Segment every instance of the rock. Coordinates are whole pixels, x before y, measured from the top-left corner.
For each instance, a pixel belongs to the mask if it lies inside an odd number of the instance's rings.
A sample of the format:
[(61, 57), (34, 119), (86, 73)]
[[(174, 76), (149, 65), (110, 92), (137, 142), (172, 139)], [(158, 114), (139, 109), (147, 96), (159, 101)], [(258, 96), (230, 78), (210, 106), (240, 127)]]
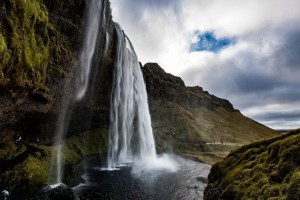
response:
[[(70, 123), (69, 136), (81, 132), (96, 128), (109, 127), (110, 92), (112, 83), (114, 60), (115, 53), (114, 50), (115, 41), (114, 22), (112, 21), (110, 5), (109, 1), (103, 0), (103, 14), (107, 20), (107, 25), (105, 28), (100, 26), (95, 53), (98, 57), (94, 59), (91, 71), (90, 89), (87, 91), (86, 96), (80, 104), (74, 102), (73, 97), (74, 92), (75, 78), (79, 72), (76, 66), (85, 31), (85, 10), (86, 4), (84, 0), (72, 0), (68, 1), (50, 0), (45, 0), (36, 2), (45, 12), (50, 25), (47, 32), (50, 38), (55, 38), (56, 43), (51, 40), (50, 44), (54, 43), (63, 47), (63, 49), (55, 49), (60, 54), (50, 52), (50, 62), (46, 67), (45, 77), (41, 77), (43, 88), (37, 88), (42, 84), (38, 83), (27, 84), (27, 80), (21, 88), (14, 80), (16, 76), (12, 73), (17, 70), (6, 70), (3, 79), (10, 80), (4, 84), (0, 77), (0, 135), (6, 131), (11, 130), (24, 134), (25, 142), (34, 142), (38, 136), (40, 143), (50, 145), (53, 141), (53, 134), (55, 130), (58, 115), (62, 108), (62, 102), (68, 102), (72, 117)], [(4, 26), (0, 30), (0, 34), (4, 36), (8, 47), (11, 48), (9, 35), (13, 35), (12, 30), (8, 25), (7, 21), (12, 19), (16, 23), (22, 20), (27, 21), (34, 21), (30, 19), (24, 19), (17, 15), (18, 11), (26, 10), (26, 4), (12, 5), (14, 1), (4, 0), (0, 2), (0, 7), (4, 7), (7, 12), (4, 14), (0, 9), (0, 24)], [(9, 59), (9, 63), (0, 69), (10, 65), (18, 67), (15, 57), (22, 56), (16, 53)], [(25, 24), (18, 34), (23, 38), (22, 34), (24, 30), (24, 39), (31, 30)], [(109, 35), (110, 40), (105, 57), (103, 52), (106, 41), (106, 34)], [(87, 123), (81, 123), (83, 118), (94, 119)], [(44, 36), (42, 31), (36, 31), (36, 37)], [(25, 76), (26, 77), (36, 76), (33, 73)], [(35, 77), (31, 80), (40, 80)], [(32, 12), (29, 8), (27, 12)]]
[(79, 199), (74, 193), (71, 188), (70, 188), (64, 184), (60, 183), (52, 185), (48, 185), (41, 190), (35, 197), (32, 198), (35, 200), (60, 200), (58, 199), (65, 200), (79, 200)]
[[(66, 140), (75, 136), (81, 137), (81, 133), (100, 128), (107, 130), (109, 125), (110, 95), (113, 76), (115, 49), (115, 36), (114, 22), (112, 21), (110, 4), (108, 0), (102, 0), (103, 5), (101, 11), (106, 20), (106, 26), (99, 26), (99, 30), (95, 52), (96, 57), (93, 61), (89, 86), (86, 96), (78, 103), (73, 100), (76, 78), (79, 73), (77, 63), (85, 32), (85, 14), (86, 0), (70, 0), (66, 1), (54, 0), (33, 0), (29, 2), (13, 0), (0, 0), (0, 8), (5, 7), (5, 13), (0, 9), (0, 39), (4, 38), (7, 52), (9, 56), (8, 62), (3, 65), (2, 52), (0, 52), (0, 73), (4, 75), (0, 78), (0, 189), (9, 183), (10, 199), (31, 199), (32, 194), (46, 182), (51, 159), (51, 145), (53, 144), (57, 120), (62, 109), (67, 107), (68, 113), (67, 117), (70, 121)], [(21, 47), (34, 51), (42, 49), (44, 43), (50, 44), (49, 57), (42, 63), (44, 71), (38, 73), (21, 62), (25, 57), (22, 49), (15, 49)], [(95, 154), (99, 152), (99, 148), (91, 149), (82, 153), (81, 139), (70, 139), (77, 144), (70, 146), (70, 152), (73, 162), (79, 162), (86, 152), (91, 151)], [(88, 148), (97, 144), (106, 145), (106, 139), (93, 139)], [(18, 31), (16, 38), (20, 39), (19, 45), (15, 46), (11, 42), (14, 29)], [(27, 68), (26, 73), (21, 81), (15, 77), (15, 73)], [(105, 57), (103, 52), (106, 45), (106, 35), (109, 35), (110, 40)], [(35, 48), (30, 45), (25, 45), (24, 40), (41, 45)], [(43, 13), (34, 20), (36, 12), (32, 8), (36, 8)], [(32, 23), (42, 21), (29, 27), (21, 22)], [(42, 37), (38, 42), (30, 40)], [(14, 27), (10, 27), (12, 23), (19, 23)], [(32, 33), (36, 37), (27, 37)], [(15, 138), (9, 134), (21, 136)], [(69, 182), (75, 182), (73, 176)], [(99, 136), (103, 137), (107, 137), (106, 133)], [(31, 2), (34, 6), (27, 7)], [(42, 151), (36, 151), (35, 146)], [(70, 171), (70, 177), (75, 175)], [(35, 63), (31, 63), (36, 70)], [(47, 31), (42, 29), (47, 26)], [(24, 14), (24, 10), (29, 13)], [(92, 141), (96, 144), (91, 145)]]
[(0, 200), (8, 200), (9, 196), (9, 192), (7, 190), (3, 190), (0, 195)]
[[(18, 199), (22, 198), (25, 193), (31, 195), (47, 181), (49, 157), (59, 114), (65, 108), (67, 112), (68, 128), (66, 143), (73, 137), (79, 136), (83, 133), (101, 128), (108, 130), (110, 117), (110, 102), (116, 52), (116, 34), (111, 14), (110, 4), (108, 0), (102, 0), (103, 4), (101, 11), (107, 21), (106, 27), (99, 26), (97, 42), (91, 72), (88, 89), (85, 96), (80, 102), (76, 102), (73, 97), (77, 78), (80, 72), (76, 66), (85, 31), (85, 0), (70, 0), (66, 1), (54, 0), (32, 0), (35, 4), (38, 11), (33, 10), (25, 1), (3, 0), (0, 4), (5, 10), (0, 10), (0, 31), (2, 43), (6, 46), (5, 50), (7, 55), (12, 57), (7, 60), (0, 59), (0, 64), (3, 69), (3, 75), (0, 79), (0, 134), (1, 172), (6, 172), (0, 174), (0, 188), (8, 182), (12, 190), (10, 196), (17, 195)], [(241, 114), (237, 113), (229, 101), (213, 96), (199, 87), (186, 87), (182, 79), (167, 73), (156, 63), (148, 63), (142, 68), (146, 83), (153, 123), (155, 128), (158, 148), (164, 150), (162, 146), (178, 152), (193, 149), (199, 150), (199, 143), (210, 139), (213, 134), (216, 139), (230, 136), (239, 134), (242, 127), (252, 127), (253, 124), (237, 123), (226, 133), (215, 121), (225, 121), (237, 115), (247, 121)], [(31, 59), (24, 60), (24, 47), (33, 51), (32, 56), (44, 47), (44, 39), (49, 46), (49, 55), (41, 55), (47, 62), (40, 63), (44, 70), (40, 70)], [(49, 186), (40, 198), (48, 198), (52, 195), (57, 196), (66, 194), (66, 198), (73, 198), (70, 189), (63, 186), (54, 189)], [(82, 159), (83, 154), (82, 150), (81, 139), (74, 139), (68, 150), (73, 160)], [(88, 147), (95, 146), (90, 143), (101, 144), (102, 148), (107, 149), (107, 134), (103, 134), (99, 139), (90, 139)], [(22, 40), (18, 41), (20, 45), (14, 46), (10, 40), (14, 30), (19, 30), (17, 34)], [(225, 119), (219, 116), (218, 108), (225, 109)], [(27, 41), (41, 45), (33, 48), (22, 41)], [(106, 46), (106, 34), (110, 39), (106, 54), (103, 53)], [(21, 136), (14, 139), (8, 138), (11, 133)], [(37, 70), (21, 71), (27, 66)], [(28, 27), (21, 22), (31, 23), (39, 22)], [(201, 115), (201, 111), (205, 111), (207, 122)], [(14, 164), (14, 168), (6, 174), (12, 163)], [(8, 22), (18, 23), (13, 28)], [(34, 38), (40, 38), (40, 42), (36, 42)], [(269, 132), (263, 127), (261, 132)], [(24, 11), (30, 13), (18, 15)], [(35, 37), (27, 37), (33, 33)], [(39, 11), (41, 15), (35, 16)], [(21, 76), (16, 78), (16, 73)], [(228, 123), (230, 128), (233, 123)], [(33, 16), (37, 20), (31, 20)], [(19, 60), (29, 63), (19, 62)], [(241, 136), (240, 140), (245, 140)]]
[(142, 68), (147, 88), (148, 95), (150, 104), (150, 109), (154, 110), (156, 106), (162, 102), (174, 102), (188, 109), (200, 107), (204, 107), (210, 110), (213, 110), (218, 107), (222, 107), (230, 111), (236, 111), (228, 100), (222, 99), (208, 93), (198, 86), (192, 87), (186, 87), (182, 79), (171, 74), (167, 73), (156, 63), (148, 63)]
[[(165, 72), (157, 63), (146, 63), (142, 69), (146, 84), (154, 134), (156, 142), (156, 147), (158, 151), (168, 151), (180, 153), (184, 153), (189, 152), (194, 155), (200, 155), (201, 160), (206, 162), (213, 163), (222, 159), (216, 152), (221, 150), (225, 154), (234, 149), (239, 145), (274, 136), (278, 133), (244, 116), (237, 110), (233, 106), (228, 100), (217, 97), (205, 91), (200, 86), (188, 87), (184, 84), (182, 79)], [(219, 145), (209, 146), (205, 144), (215, 140)], [(228, 143), (233, 145), (224, 145)]]

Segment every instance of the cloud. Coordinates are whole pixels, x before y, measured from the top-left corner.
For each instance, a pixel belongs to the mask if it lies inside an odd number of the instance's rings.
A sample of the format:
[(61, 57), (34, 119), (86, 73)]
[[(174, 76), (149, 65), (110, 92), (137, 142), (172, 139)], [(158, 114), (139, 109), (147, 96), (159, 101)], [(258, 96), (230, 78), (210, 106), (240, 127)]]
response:
[[(201, 85), (208, 90), (217, 95), (230, 99), (232, 103), (248, 116), (275, 128), (295, 128), (300, 127), (300, 118), (299, 113), (295, 113), (294, 109), (300, 106), (300, 63), (299, 54), (300, 56), (299, 41), (300, 29), (289, 31), (281, 35), (278, 30), (279, 35), (275, 45), (271, 44), (267, 41), (262, 41), (263, 45), (248, 45), (238, 48), (243, 44), (238, 44), (232, 49), (230, 49), (230, 56), (224, 56), (221, 54), (226, 54), (226, 50), (217, 55), (205, 64), (204, 69), (201, 70), (197, 67), (186, 70), (182, 75), (189, 85)], [(273, 111), (267, 110), (267, 105), (280, 104)], [(248, 109), (253, 109), (260, 113), (249, 112)], [(264, 45), (269, 46), (268, 51), (265, 50)], [(287, 109), (287, 105), (292, 105), (292, 109)], [(285, 108), (278, 112), (279, 107)]]
[[(284, 120), (272, 111), (267, 111), (266, 108), (271, 105), (278, 105), (282, 108), (281, 112), (287, 114), (292, 112), (286, 105), (300, 106), (300, 13), (298, 9), (300, 5), (299, 0), (266, 0), (262, 1), (256, 0), (251, 1), (229, 0), (214, 0), (210, 1), (202, 0), (111, 0), (114, 19), (119, 22), (131, 40), (141, 61), (146, 62), (157, 62), (168, 72), (182, 77), (187, 85), (199, 85), (210, 92), (218, 96), (229, 99), (233, 105), (249, 116), (277, 128), (276, 121), (279, 126), (295, 126), (294, 122), (289, 122), (289, 117)], [(225, 38), (230, 39), (234, 38), (234, 42), (224, 48), (219, 49), (211, 44), (207, 45), (206, 52), (198, 46), (200, 37), (209, 37), (216, 42)], [(271, 122), (257, 114), (249, 113), (250, 109), (257, 109), (270, 115), (274, 114)], [(191, 52), (194, 43), (194, 51)]]
[(290, 102), (287, 104), (269, 104), (271, 105), (253, 107), (245, 110), (245, 113), (249, 116), (253, 117), (267, 125), (274, 127), (272, 128), (281, 129), (292, 129), (299, 128), (300, 124), (299, 120), (300, 116), (300, 109), (296, 108), (299, 103), (290, 103)]

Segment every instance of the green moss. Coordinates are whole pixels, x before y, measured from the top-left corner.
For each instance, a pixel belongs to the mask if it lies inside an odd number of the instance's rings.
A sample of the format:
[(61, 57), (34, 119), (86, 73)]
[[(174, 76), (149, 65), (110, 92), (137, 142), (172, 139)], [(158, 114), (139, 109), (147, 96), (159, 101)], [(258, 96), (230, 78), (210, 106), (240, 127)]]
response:
[[(56, 66), (60, 66), (60, 63), (72, 63), (71, 51), (65, 48), (60, 35), (56, 30), (54, 25), (50, 23), (49, 16), (47, 9), (41, 0), (9, 0), (10, 4), (8, 8), (6, 17), (5, 19), (9, 28), (7, 36), (10, 40), (5, 41), (4, 37), (0, 34), (0, 53), (9, 47), (11, 53), (5, 55), (6, 57), (5, 61), (1, 61), (1, 71), (3, 74), (3, 79), (8, 81), (2, 81), (2, 85), (4, 85), (10, 81), (14, 82), (14, 85), (34, 91), (41, 90), (39, 91), (48, 92), (47, 79), (51, 74), (62, 75), (61, 66), (59, 70), (55, 70)], [(56, 72), (60, 70), (60, 74)]]
[(287, 191), (287, 197), (291, 199), (293, 199), (290, 197), (298, 197), (299, 200), (300, 194), (300, 169), (299, 167), (295, 173), (294, 173), (292, 177), (289, 185)]
[(3, 35), (0, 32), (0, 84), (1, 86), (4, 82), (4, 78), (3, 71), (4, 65), (6, 65), (7, 64), (9, 59), (10, 59), (10, 54), (8, 52), (6, 41)]
[(7, 48), (5, 39), (4, 38), (2, 34), (0, 32), (0, 53), (4, 52)]
[[(21, 187), (28, 187), (29, 192), (34, 192), (34, 191), (50, 181), (55, 177), (55, 166), (56, 162), (50, 162), (56, 159), (56, 155), (57, 146), (48, 146), (32, 144), (28, 144), (37, 150), (27, 156), (25, 160), (11, 167), (11, 169), (4, 171), (0, 176), (0, 187), (9, 187), (9, 191), (14, 191)], [(72, 136), (62, 143), (62, 161), (67, 170), (72, 166), (79, 163), (84, 157), (98, 155), (106, 156), (108, 141), (108, 129), (97, 129), (91, 131)], [(1, 162), (5, 162), (26, 151), (26, 145), (17, 146), (13, 143), (9, 143), (8, 146), (0, 146), (0, 150)], [(13, 141), (14, 133), (12, 132), (9, 134), (5, 134), (4, 141), (5, 142)], [(67, 176), (74, 176), (73, 173), (66, 173), (66, 179), (71, 179)]]
[(45, 180), (48, 180), (49, 172), (49, 161), (41, 156), (42, 155), (30, 155), (23, 164), (25, 173), (25, 176), (32, 185), (41, 186), (46, 183)]
[(1, 139), (0, 146), (1, 144), (0, 153), (0, 161), (7, 160), (8, 160), (20, 154), (26, 150), (24, 149), (26, 149), (24, 145), (20, 145), (20, 146), (15, 144), (16, 133), (15, 133), (12, 131), (8, 131), (2, 134), (1, 135)]
[[(229, 195), (237, 197), (240, 199), (300, 199), (300, 153), (300, 130), (297, 130), (285, 135), (265, 141), (258, 142), (248, 145), (242, 147), (229, 154), (223, 161), (214, 165), (209, 176), (209, 184), (205, 191), (205, 199), (221, 199)], [(217, 196), (213, 196), (214, 188), (221, 188), (221, 192)]]

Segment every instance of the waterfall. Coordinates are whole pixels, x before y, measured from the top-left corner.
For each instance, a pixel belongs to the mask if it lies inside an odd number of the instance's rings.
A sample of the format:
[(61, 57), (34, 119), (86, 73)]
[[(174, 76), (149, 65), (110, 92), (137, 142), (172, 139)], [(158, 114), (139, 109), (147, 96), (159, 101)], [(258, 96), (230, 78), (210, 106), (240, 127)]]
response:
[[(155, 144), (152, 131), (150, 113), (149, 113), (147, 93), (140, 66), (137, 56), (131, 43), (118, 24), (115, 25), (118, 39), (116, 49), (117, 55), (111, 99), (110, 124), (109, 148), (108, 153), (108, 169), (113, 169), (121, 164), (128, 163), (133, 163), (137, 166), (156, 162), (155, 166), (159, 166), (158, 162), (160, 159), (156, 156)], [(73, 108), (74, 102), (85, 102), (81, 99), (86, 95), (87, 88), (92, 95), (93, 86), (90, 75), (99, 30), (103, 31), (105, 42), (103, 46), (103, 55), (96, 55), (101, 58), (107, 54), (109, 46), (110, 40), (109, 34), (107, 29), (106, 6), (109, 2), (105, 0), (89, 0), (87, 8), (87, 24), (83, 47), (80, 53), (79, 68), (79, 76), (75, 78), (75, 91), (73, 95), (65, 95), (61, 105), (61, 109), (56, 128), (56, 141), (57, 147), (55, 156), (56, 160), (56, 178), (55, 183), (62, 183), (64, 167), (62, 160), (63, 160), (62, 142), (66, 135), (70, 119), (68, 117)]]
[[(92, 61), (95, 50), (97, 37), (100, 24), (98, 23), (107, 23), (104, 21), (100, 21), (100, 16), (102, 4), (102, 0), (88, 0), (87, 17), (87, 24), (83, 47), (80, 54), (79, 67), (80, 72), (79, 75), (80, 76), (78, 80), (76, 80), (77, 83), (75, 101), (80, 101), (84, 96), (88, 87)], [(61, 111), (59, 115), (55, 133), (56, 137), (55, 142), (57, 146), (56, 153), (56, 178), (55, 183), (62, 183), (63, 174), (62, 151), (62, 141), (65, 137), (67, 132), (69, 120), (67, 116), (70, 108), (71, 102), (74, 97), (66, 96), (63, 100), (61, 107)], [(105, 15), (105, 12), (102, 13)]]
[[(101, 4), (102, 0), (90, 0), (89, 3), (89, 7), (87, 27), (85, 36), (83, 49), (81, 50), (80, 61), (80, 67), (81, 71), (80, 76), (79, 85), (76, 98), (77, 100), (81, 100), (85, 94), (86, 91), (88, 87), (89, 78), (90, 74), (92, 60), (95, 50), (97, 36), (98, 34), (100, 18)], [(105, 21), (101, 22), (104, 23)]]
[(117, 49), (117, 57), (114, 75), (114, 81), (111, 102), (111, 115), (109, 144), (108, 161), (108, 169), (113, 169), (119, 165), (126, 163), (141, 163), (156, 159), (156, 155), (155, 144), (152, 131), (150, 113), (149, 113), (147, 93), (143, 77), (138, 59), (130, 41), (123, 32), (120, 26), (117, 24), (115, 25), (118, 38)]

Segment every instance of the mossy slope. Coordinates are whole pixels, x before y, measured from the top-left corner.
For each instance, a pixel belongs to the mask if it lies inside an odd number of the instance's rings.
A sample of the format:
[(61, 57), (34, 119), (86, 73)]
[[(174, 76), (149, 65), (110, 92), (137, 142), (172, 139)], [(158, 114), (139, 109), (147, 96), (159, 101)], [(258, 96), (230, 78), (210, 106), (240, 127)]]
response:
[(56, 29), (55, 25), (50, 22), (48, 11), (42, 0), (5, 0), (0, 3), (1, 9), (0, 14), (4, 16), (0, 20), (0, 87), (8, 86), (11, 88), (20, 88), (25, 89), (31, 92), (49, 92), (48, 80), (54, 76), (63, 76), (63, 67), (69, 67), (72, 60), (71, 52), (68, 47), (68, 44), (63, 42), (61, 35)]
[[(17, 146), (14, 141), (15, 134), (12, 132), (6, 134), (6, 136), (1, 144), (2, 148), (0, 148), (0, 188), (6, 188), (14, 195), (18, 195), (19, 191), (23, 196), (25, 191), (27, 191), (28, 197), (33, 194), (45, 184), (55, 180), (55, 166), (52, 166), (53, 163), (56, 164), (55, 156), (56, 146), (51, 146), (39, 145), (32, 143), (25, 143)], [(82, 175), (80, 170), (75, 170), (74, 168), (84, 157), (96, 155), (103, 153), (105, 154), (108, 148), (107, 146), (108, 142), (108, 129), (98, 129), (69, 137), (62, 145), (62, 154), (63, 156), (62, 161), (65, 167), (65, 171), (64, 182), (72, 184), (76, 183), (76, 173), (80, 173), (77, 178)], [(11, 199), (19, 199), (19, 197), (15, 196)]]
[(254, 143), (244, 146), (239, 149), (232, 152), (222, 161), (213, 166), (209, 175), (209, 184), (205, 191), (205, 200), (226, 199), (300, 199), (300, 128), (287, 134), (276, 138)]

